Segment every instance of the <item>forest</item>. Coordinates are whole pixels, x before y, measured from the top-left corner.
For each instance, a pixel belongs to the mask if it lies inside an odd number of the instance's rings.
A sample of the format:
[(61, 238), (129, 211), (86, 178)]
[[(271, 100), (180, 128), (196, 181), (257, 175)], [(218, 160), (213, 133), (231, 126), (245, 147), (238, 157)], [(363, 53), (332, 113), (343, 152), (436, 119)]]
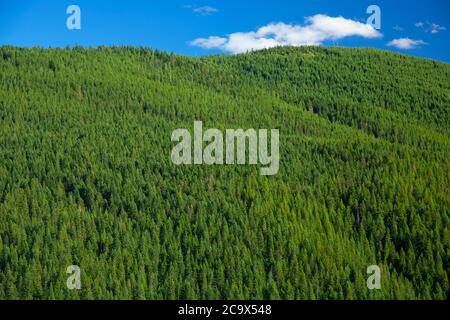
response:
[[(0, 299), (253, 299), (449, 299), (450, 243), (449, 223), (450, 95), (450, 64), (380, 50), (332, 47), (281, 47), (241, 54), (188, 57), (140, 47), (56, 48), (26, 48), (2, 46), (0, 50)], [(262, 176), (258, 166), (242, 165), (226, 166), (191, 165), (177, 166), (171, 160), (173, 130), (191, 127), (195, 121), (202, 121), (205, 127), (218, 129), (259, 128), (280, 130), (279, 170), (276, 175)], [(381, 290), (368, 290), (366, 268), (372, 264), (381, 267)], [(81, 270), (81, 290), (68, 290), (66, 268), (76, 264)]]

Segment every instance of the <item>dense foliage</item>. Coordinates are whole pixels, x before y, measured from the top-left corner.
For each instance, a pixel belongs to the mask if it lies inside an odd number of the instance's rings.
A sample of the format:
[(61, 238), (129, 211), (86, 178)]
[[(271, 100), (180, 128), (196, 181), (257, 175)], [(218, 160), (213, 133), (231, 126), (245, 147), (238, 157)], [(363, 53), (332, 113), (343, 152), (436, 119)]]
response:
[[(234, 56), (185, 57), (139, 48), (52, 49), (0, 47), (0, 298), (175, 299), (243, 299), (389, 299), (446, 299), (450, 298), (449, 169), (450, 143), (449, 138), (450, 68), (448, 64), (369, 49), (321, 48), (317, 47), (279, 48)], [(192, 128), (194, 120), (201, 120), (208, 128), (280, 128), (280, 170), (277, 176), (264, 177), (255, 166), (174, 166), (171, 161), (171, 132), (177, 128)], [(81, 268), (82, 290), (66, 289), (66, 268), (73, 263)], [(375, 264), (382, 268), (382, 290), (368, 290), (366, 267)]]

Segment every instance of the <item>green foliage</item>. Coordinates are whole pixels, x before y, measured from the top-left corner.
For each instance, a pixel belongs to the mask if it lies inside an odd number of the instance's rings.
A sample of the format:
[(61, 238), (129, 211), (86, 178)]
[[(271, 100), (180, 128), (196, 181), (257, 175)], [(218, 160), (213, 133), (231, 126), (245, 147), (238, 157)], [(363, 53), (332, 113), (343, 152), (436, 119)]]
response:
[[(0, 299), (53, 299), (244, 299), (449, 299), (449, 277), (449, 153), (450, 66), (443, 63), (368, 49), (320, 48), (279, 48), (235, 56), (184, 57), (141, 48), (119, 48), (27, 49), (0, 46)], [(280, 172), (275, 177), (262, 177), (255, 166), (174, 166), (170, 160), (172, 131), (177, 128), (191, 128), (195, 120), (202, 120), (207, 128), (280, 128)], [(366, 267), (375, 263), (382, 268), (382, 290), (369, 291), (366, 286)], [(72, 264), (81, 266), (82, 290), (72, 292), (66, 288), (66, 267)]]

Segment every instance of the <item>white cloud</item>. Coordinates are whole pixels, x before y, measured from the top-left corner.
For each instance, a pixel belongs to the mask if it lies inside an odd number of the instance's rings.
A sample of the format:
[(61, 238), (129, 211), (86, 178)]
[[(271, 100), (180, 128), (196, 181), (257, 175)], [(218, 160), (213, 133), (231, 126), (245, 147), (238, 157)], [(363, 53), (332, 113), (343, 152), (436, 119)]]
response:
[(191, 45), (201, 47), (208, 49), (210, 49), (220, 47), (224, 45), (227, 41), (227, 39), (226, 38), (216, 37), (210, 37), (207, 39), (197, 39), (191, 42)]
[(421, 40), (416, 40), (408, 38), (398, 38), (400, 39), (395, 39), (391, 41), (386, 45), (390, 46), (395, 47), (399, 49), (409, 50), (410, 49), (414, 49), (427, 44), (427, 43)]
[(212, 36), (207, 38), (201, 38), (194, 40), (189, 44), (208, 49), (218, 49), (235, 54), (255, 50), (280, 46), (286, 46), (319, 45), (328, 40), (338, 40), (346, 37), (355, 36), (359, 36), (370, 39), (382, 37), (382, 34), (376, 30), (370, 25), (353, 20), (340, 17), (331, 17), (321, 14), (305, 18), (305, 25), (296, 25), (281, 23), (274, 23), (264, 26), (253, 32), (239, 32), (233, 33), (225, 37)]
[(432, 23), (430, 26), (430, 31), (428, 32), (431, 32), (433, 34), (438, 33), (438, 32), (446, 30), (446, 27), (442, 26), (441, 26), (437, 24)]
[(441, 31), (445, 31), (446, 29), (446, 27), (440, 25), (435, 23), (425, 22), (420, 21), (414, 24), (418, 28), (422, 29), (426, 32), (433, 34), (436, 34), (440, 32)]
[(215, 13), (218, 12), (218, 9), (208, 6), (204, 6), (196, 8), (195, 9), (194, 7), (193, 12), (203, 15), (210, 15)]
[(393, 30), (399, 32), (405, 31), (403, 30), (405, 29), (397, 25), (393, 27)]
[(204, 16), (208, 16), (218, 12), (219, 10), (216, 8), (209, 6), (203, 6), (199, 7), (191, 5), (184, 5), (183, 8), (188, 9), (197, 14)]

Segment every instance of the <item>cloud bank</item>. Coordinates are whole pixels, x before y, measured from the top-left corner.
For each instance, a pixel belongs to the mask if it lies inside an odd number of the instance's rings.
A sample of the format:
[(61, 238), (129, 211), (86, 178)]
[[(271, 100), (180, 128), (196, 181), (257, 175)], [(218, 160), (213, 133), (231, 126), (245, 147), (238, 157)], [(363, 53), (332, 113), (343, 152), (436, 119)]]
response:
[(399, 49), (409, 50), (411, 49), (415, 49), (423, 45), (426, 45), (427, 43), (421, 40), (416, 40), (408, 38), (398, 38), (400, 39), (395, 39), (391, 41), (386, 45), (390, 46), (395, 47)]
[(332, 17), (325, 15), (320, 14), (305, 18), (305, 25), (297, 25), (281, 23), (274, 23), (264, 26), (253, 32), (239, 32), (233, 33), (225, 37), (211, 36), (207, 38), (199, 38), (190, 42), (190, 45), (208, 49), (217, 49), (234, 54), (279, 46), (290, 46), (319, 45), (328, 40), (338, 40), (346, 37), (357, 36), (370, 39), (382, 37), (382, 34), (375, 29), (370, 25), (353, 20), (340, 17)]

